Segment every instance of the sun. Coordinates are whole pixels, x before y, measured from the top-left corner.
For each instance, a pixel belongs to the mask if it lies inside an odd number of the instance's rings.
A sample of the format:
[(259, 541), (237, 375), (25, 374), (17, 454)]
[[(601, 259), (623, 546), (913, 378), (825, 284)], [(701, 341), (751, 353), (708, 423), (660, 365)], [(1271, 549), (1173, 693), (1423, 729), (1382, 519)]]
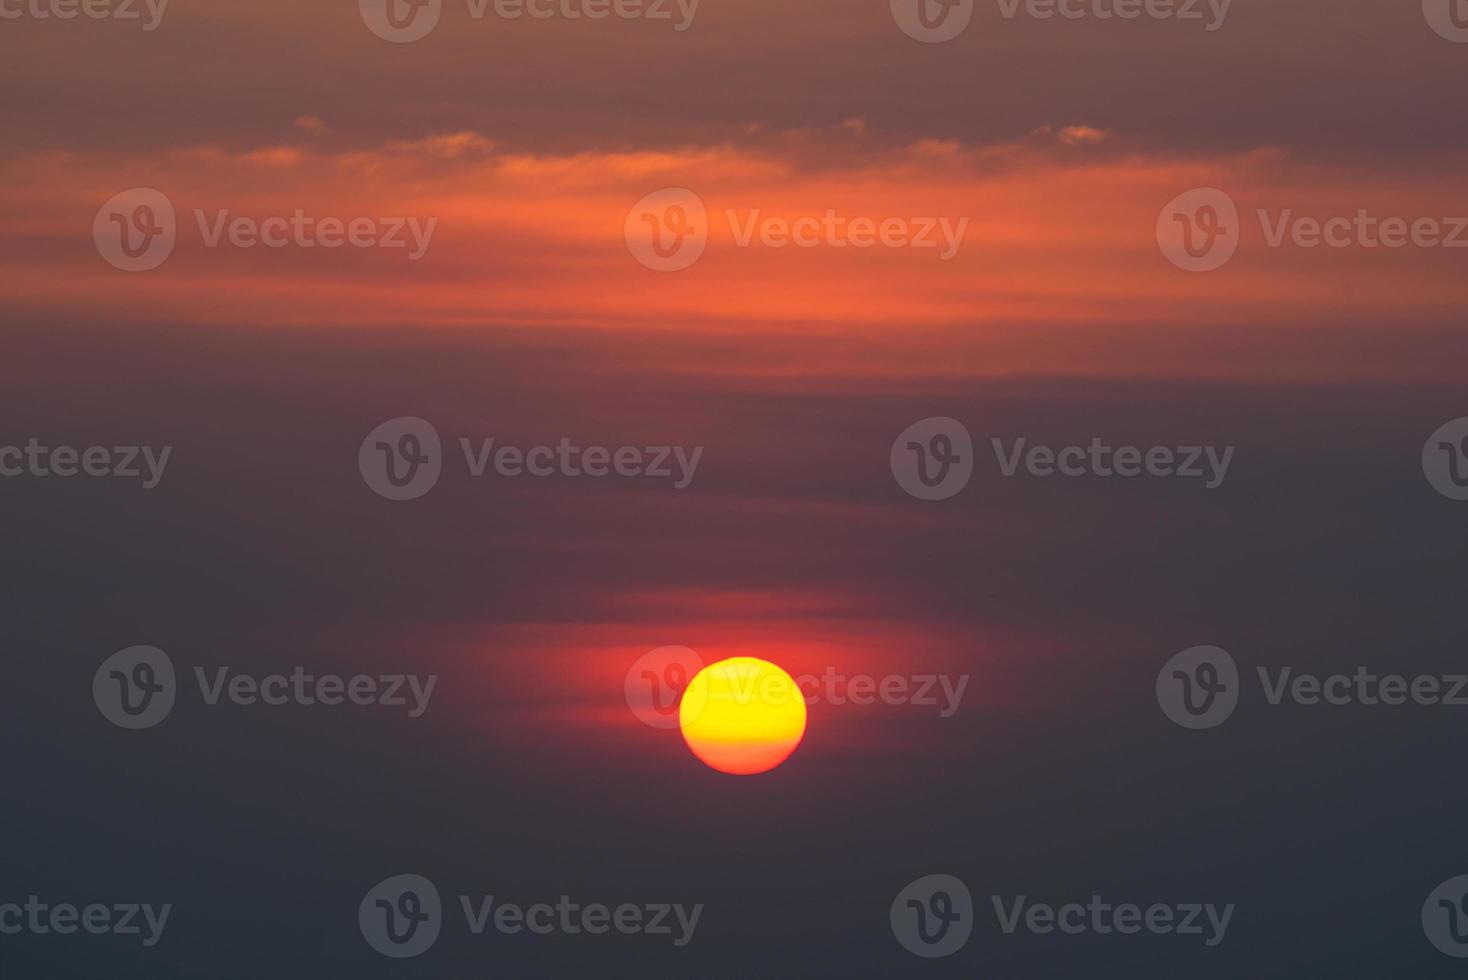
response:
[(791, 676), (775, 664), (752, 657), (736, 657), (714, 663), (701, 670), (686, 687), (679, 706), (679, 723), (684, 738), (692, 753), (714, 770), (737, 775), (749, 775), (769, 771), (784, 762), (799, 744), (806, 730), (807, 710), (802, 693)]

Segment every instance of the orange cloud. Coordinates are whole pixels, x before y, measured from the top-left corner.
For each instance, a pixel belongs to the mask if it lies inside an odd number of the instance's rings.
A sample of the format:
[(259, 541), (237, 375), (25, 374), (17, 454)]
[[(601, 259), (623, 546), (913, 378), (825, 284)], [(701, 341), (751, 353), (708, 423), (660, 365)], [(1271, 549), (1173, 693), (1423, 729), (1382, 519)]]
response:
[[(845, 148), (854, 131), (848, 122), (824, 132), (755, 133), (742, 141), (664, 151), (627, 150), (557, 155), (501, 152), (492, 140), (470, 131), (330, 152), (304, 145), (274, 145), (238, 153), (209, 145), (140, 155), (32, 155), (2, 164), (7, 293), (21, 309), (192, 322), (414, 324), (429, 327), (547, 323), (614, 328), (899, 334), (917, 329), (967, 331), (990, 340), (1063, 327), (1078, 348), (1106, 343), (1098, 328), (1179, 333), (1200, 325), (1279, 323), (1281, 331), (1371, 313), (1429, 319), (1449, 315), (1461, 300), (1461, 253), (1446, 249), (1308, 248), (1270, 245), (1255, 211), (1323, 217), (1368, 212), (1408, 217), (1468, 214), (1468, 200), (1449, 161), (1407, 181), (1365, 163), (1324, 167), (1276, 149), (1209, 159), (1133, 151), (1106, 132), (1082, 124), (1062, 127), (1047, 140), (975, 145), (933, 140), (854, 155)], [(299, 212), (312, 219), (436, 219), (432, 242), (416, 261), (403, 249), (208, 246), (205, 228), (222, 215), (258, 222)], [(150, 273), (122, 273), (100, 260), (89, 235), (94, 212), (111, 195), (131, 185), (163, 190), (178, 212), (178, 243), (165, 264)], [(1207, 275), (1183, 272), (1164, 259), (1153, 236), (1160, 208), (1184, 189), (1224, 188), (1238, 204), (1244, 235), (1229, 265)], [(632, 203), (663, 186), (692, 189), (707, 209), (708, 231), (705, 253), (682, 272), (655, 272), (638, 265), (623, 238)], [(928, 221), (962, 236), (942, 247), (779, 243), (781, 227), (818, 228), (828, 215), (843, 228), (858, 220), (904, 222), (909, 240)]]

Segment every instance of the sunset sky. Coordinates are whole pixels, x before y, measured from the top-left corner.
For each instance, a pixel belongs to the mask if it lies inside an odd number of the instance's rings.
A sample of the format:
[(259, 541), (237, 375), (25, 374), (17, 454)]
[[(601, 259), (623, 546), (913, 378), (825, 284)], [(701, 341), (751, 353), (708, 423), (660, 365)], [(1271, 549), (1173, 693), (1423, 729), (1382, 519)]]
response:
[[(111, 479), (0, 477), (8, 652), (0, 899), (173, 902), (166, 940), (149, 950), (108, 937), (0, 936), (0, 980), (514, 976), (1005, 976), (1445, 976), (1455, 964), (1424, 941), (1417, 911), (1433, 885), (1464, 871), (1455, 710), (1269, 709), (1258, 696), (1217, 732), (1183, 732), (1158, 711), (1153, 679), (1169, 656), (1200, 643), (1226, 647), (1244, 670), (1448, 672), (1461, 667), (1465, 509), (1423, 480), (1423, 440), (1465, 409), (1467, 218), (1459, 247), (1272, 244), (1280, 217), (1434, 219), (1447, 233), (1468, 210), (1467, 47), (1434, 34), (1419, 5), (1236, 0), (1215, 32), (1194, 21), (1007, 18), (992, 1), (950, 42), (913, 41), (882, 2), (701, 0), (685, 31), (672, 21), (475, 18), (456, 0), (424, 39), (395, 45), (375, 36), (352, 0), (171, 0), (159, 22), (0, 18), (0, 446), (172, 446), (158, 487)], [(713, 661), (752, 655), (797, 674), (968, 675), (960, 707), (813, 704), (800, 748), (768, 774), (730, 778), (629, 712), (622, 683), (638, 656), (673, 643)], [(958, 956), (919, 962), (892, 939), (887, 908), (904, 884), (934, 872), (965, 878), (982, 916), (992, 895), (1239, 903), (1227, 943), (1003, 935), (990, 921)], [(432, 877), (455, 910), (458, 895), (705, 904), (695, 941), (466, 935), (461, 922), (420, 958), (388, 961), (363, 944), (354, 915), (371, 884), (403, 871)], [(417, 719), (374, 710), (206, 705), (191, 687), (194, 667), (287, 673), (300, 664), (315, 672), (438, 674), (433, 710)], [(1099, 437), (1117, 445), (1237, 447), (1226, 482), (1003, 476), (990, 439), (1060, 446)], [(508, 444), (703, 447), (694, 480), (471, 476), (459, 440)], [(109, 726), (88, 694), (99, 663), (137, 643), (166, 650), (181, 675), (174, 714), (150, 732)], [(895, 481), (888, 454), (903, 429), (930, 416), (959, 419), (974, 436), (973, 481), (952, 500), (919, 501)], [(432, 236), (414, 248), (210, 245), (221, 220), (292, 217), (413, 221)], [(443, 441), (443, 475), (419, 500), (384, 500), (353, 462), (373, 426), (404, 416), (429, 420)], [(963, 224), (954, 248), (741, 245), (746, 222), (823, 217)], [(1238, 206), (1237, 253), (1214, 272), (1183, 271), (1158, 246), (1167, 204), (1195, 187), (1219, 189)], [(136, 187), (159, 191), (177, 213), (173, 252), (150, 272), (117, 269), (92, 233), (111, 198)], [(692, 192), (706, 209), (707, 247), (686, 269), (660, 272), (641, 264), (626, 233), (637, 202), (670, 187)]]

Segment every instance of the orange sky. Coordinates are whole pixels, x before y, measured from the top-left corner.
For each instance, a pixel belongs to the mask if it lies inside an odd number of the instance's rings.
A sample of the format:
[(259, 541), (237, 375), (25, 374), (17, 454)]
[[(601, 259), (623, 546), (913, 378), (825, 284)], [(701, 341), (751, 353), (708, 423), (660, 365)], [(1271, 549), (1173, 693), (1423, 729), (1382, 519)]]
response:
[[(884, 375), (1084, 374), (1315, 378), (1450, 376), (1446, 355), (1463, 297), (1464, 250), (1268, 247), (1255, 210), (1325, 219), (1358, 212), (1410, 221), (1468, 213), (1462, 180), (1468, 145), (1457, 104), (1464, 51), (1431, 32), (1416, 4), (1237, 3), (1217, 32), (1178, 22), (1006, 19), (994, 3), (977, 3), (971, 28), (947, 44), (919, 44), (899, 31), (886, 4), (702, 2), (686, 31), (648, 20), (476, 19), (451, 0), (433, 33), (412, 44), (388, 44), (369, 31), (355, 3), (177, 1), (151, 32), (121, 21), (6, 19), (4, 76), (17, 97), (0, 104), (0, 298), (12, 317), (272, 329), (294, 326), (486, 331), (564, 329), (753, 340), (699, 370)], [(300, 210), (314, 219), (413, 217), (436, 224), (422, 260), (380, 249), (205, 248), (194, 212), (266, 219)], [(737, 246), (725, 211), (795, 222), (830, 210), (847, 220), (937, 219), (964, 224), (959, 252), (945, 261), (932, 249)], [(1243, 215), (1239, 253), (1214, 273), (1183, 273), (1161, 256), (1154, 237), (1159, 210), (1181, 192), (1209, 185), (1230, 193)], [(123, 274), (101, 261), (88, 232), (102, 202), (131, 187), (157, 188), (178, 209), (179, 244), (154, 272)], [(692, 189), (708, 208), (709, 246), (696, 264), (678, 273), (653, 273), (633, 260), (622, 233), (631, 206), (668, 186)]]
[[(107, 153), (37, 152), (0, 160), (0, 219), (9, 303), (28, 312), (190, 323), (252, 323), (266, 330), (296, 324), (462, 328), (491, 324), (869, 337), (888, 342), (926, 329), (971, 343), (1016, 347), (1042, 329), (1056, 371), (1106, 363), (1129, 331), (1162, 343), (1198, 330), (1270, 328), (1287, 348), (1298, 333), (1375, 318), (1449, 321), (1461, 298), (1464, 250), (1270, 247), (1255, 210), (1313, 216), (1441, 217), (1468, 213), (1460, 157), (1431, 158), (1408, 180), (1370, 160), (1324, 165), (1282, 148), (1186, 157), (1130, 148), (1126, 136), (1088, 128), (1042, 129), (1017, 142), (978, 144), (931, 140), (887, 148), (859, 121), (817, 130), (749, 134), (716, 144), (646, 152), (534, 154), (504, 152), (488, 137), (466, 132), (350, 150), (322, 146), (329, 123), (312, 117), (282, 131), (280, 142), (235, 152), (215, 146)], [(422, 257), (411, 261), (406, 250), (206, 247), (204, 229), (223, 211), (260, 220), (300, 210), (312, 218), (409, 217), (437, 221)], [(1238, 254), (1221, 270), (1199, 274), (1174, 269), (1160, 253), (1153, 232), (1160, 208), (1180, 192), (1205, 185), (1225, 189), (1239, 205), (1243, 234)], [(90, 237), (91, 215), (114, 193), (134, 185), (158, 188), (178, 214), (178, 245), (164, 266), (146, 273), (123, 273), (100, 261)], [(939, 248), (771, 247), (755, 238), (741, 248), (734, 233), (753, 217), (820, 218), (828, 209), (845, 219), (933, 218), (963, 232)], [(708, 209), (709, 244), (701, 259), (683, 271), (654, 273), (635, 262), (622, 235), (628, 210), (641, 196), (671, 185), (695, 190)], [(1045, 369), (1033, 351), (986, 364), (990, 371)], [(1220, 367), (1210, 353), (1190, 369), (1211, 374)], [(1188, 368), (1183, 354), (1154, 365)]]

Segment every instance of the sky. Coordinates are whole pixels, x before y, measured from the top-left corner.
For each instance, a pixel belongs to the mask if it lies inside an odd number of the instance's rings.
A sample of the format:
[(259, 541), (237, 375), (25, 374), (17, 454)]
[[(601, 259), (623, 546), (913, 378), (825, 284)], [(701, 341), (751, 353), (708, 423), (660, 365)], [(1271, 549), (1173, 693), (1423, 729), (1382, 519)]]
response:
[[(1463, 459), (1468, 457), (1462, 312), (1468, 220), (1462, 99), (1468, 52), (1436, 5), (1239, 0), (1193, 19), (1058, 17), (972, 0), (969, 26), (941, 43), (914, 39), (903, 4), (718, 0), (666, 4), (668, 19), (608, 17), (507, 18), (450, 0), (421, 39), (389, 42), (372, 1), (134, 4), (139, 19), (41, 16), (52, 0), (0, 0), (0, 508), (8, 672), (0, 760), (0, 980), (293, 980), (298, 977), (609, 976), (1451, 976), (1468, 945), (1440, 936), (1436, 888), (1468, 892), (1453, 749), (1461, 706), (1270, 702), (1275, 673), (1452, 678), (1462, 667)], [(714, 772), (628, 700), (642, 656), (666, 646), (773, 661), (796, 677), (931, 679), (938, 702), (857, 703), (845, 686), (810, 703), (804, 741), (778, 769), (748, 777)], [(460, 902), (556, 903), (700, 906), (691, 936), (472, 931)], [(1062, 904), (1107, 901), (1232, 908), (1223, 936), (1003, 928), (1014, 901)], [(435, 678), (423, 705), (240, 702), (207, 687), (223, 675)], [(384, 955), (367, 924), (383, 884), (402, 874), (430, 880), (442, 899), (436, 940), (414, 956)], [(159, 938), (6, 928), (31, 895), (55, 903), (170, 906)], [(1170, 657), (1203, 645), (1227, 651), (1238, 705), (1195, 730), (1170, 715)], [(171, 709), (133, 730), (109, 704), (108, 658), (141, 645), (162, 650), (176, 675)], [(933, 875), (954, 875), (970, 891), (964, 944), (939, 957), (907, 928), (901, 896)], [(566, 445), (667, 459), (669, 475), (595, 475), (559, 460), (541, 477), (494, 453)], [(1115, 475), (1082, 450), (1094, 444), (1200, 458), (1201, 475)], [(139, 476), (66, 474), (54, 448), (136, 450)], [(960, 437), (961, 474), (927, 500), (919, 451), (945, 447)], [(1088, 463), (1069, 477), (1024, 453), (1034, 447)]]

